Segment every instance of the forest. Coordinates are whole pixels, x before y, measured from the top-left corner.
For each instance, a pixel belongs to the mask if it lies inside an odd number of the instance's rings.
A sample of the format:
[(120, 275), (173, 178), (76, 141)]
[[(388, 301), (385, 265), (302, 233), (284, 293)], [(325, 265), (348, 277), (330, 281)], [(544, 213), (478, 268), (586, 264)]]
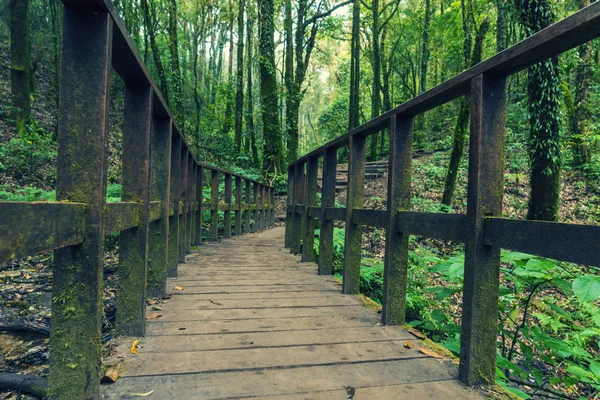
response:
[[(587, 0), (113, 0), (135, 44), (198, 160), (275, 184), (282, 205), (286, 199), (287, 164), (390, 109), (409, 100), (590, 4)], [(598, 225), (600, 221), (600, 40), (594, 40), (562, 55), (540, 63), (508, 78), (505, 165), (504, 217)], [(600, 267), (571, 264), (515, 252), (502, 252), (496, 383), (518, 398), (591, 399), (600, 397)], [(62, 4), (61, 0), (2, 0), (0, 11), (0, 201), (54, 201), (55, 194)], [(419, 212), (462, 213), (466, 208), (470, 100), (467, 95), (415, 118), (412, 207)], [(407, 323), (454, 355), (458, 355), (464, 252), (461, 244), (411, 236)], [(124, 84), (113, 72), (111, 90), (108, 184), (108, 200), (120, 198)], [(364, 229), (360, 292), (376, 302), (382, 301), (384, 229)], [(50, 258), (24, 260), (0, 267), (0, 283), (15, 283), (15, 271), (47, 271)], [(365, 208), (385, 209), (387, 172), (366, 181)], [(40, 315), (28, 301), (0, 288), (0, 307), (7, 315), (21, 306), (19, 313)], [(369, 137), (367, 160), (385, 160), (389, 154), (389, 131)], [(340, 278), (345, 233), (341, 224), (334, 229), (335, 275)], [(18, 369), (4, 354), (0, 369), (6, 371)], [(338, 150), (338, 164), (347, 163), (349, 154), (346, 148)], [(107, 237), (109, 249), (118, 246), (118, 237)], [(315, 230), (314, 248), (318, 254), (319, 229)], [(346, 202), (343, 191), (337, 197), (338, 205)]]

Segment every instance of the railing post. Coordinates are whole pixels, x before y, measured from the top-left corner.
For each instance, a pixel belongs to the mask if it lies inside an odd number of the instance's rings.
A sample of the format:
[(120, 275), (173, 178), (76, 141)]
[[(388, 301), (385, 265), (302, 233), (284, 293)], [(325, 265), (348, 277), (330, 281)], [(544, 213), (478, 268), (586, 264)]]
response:
[(297, 254), (301, 252), (302, 226), (303, 217), (302, 213), (298, 210), (297, 206), (302, 204), (304, 200), (304, 163), (296, 163), (294, 174), (293, 218), (290, 253)]
[(360, 278), (362, 226), (353, 222), (353, 209), (362, 207), (364, 195), (365, 162), (366, 154), (366, 141), (365, 137), (355, 135), (350, 137), (349, 142), (348, 181), (346, 209), (344, 261), (342, 293), (347, 294), (357, 294), (360, 290)]
[(212, 241), (218, 241), (218, 224), (219, 220), (218, 205), (219, 176), (219, 172), (216, 170), (212, 170), (211, 173), (211, 218), (210, 237)]
[(231, 238), (231, 207), (232, 185), (232, 176), (229, 174), (225, 174), (225, 204), (227, 208), (224, 212), (224, 238)]
[(245, 209), (243, 217), (244, 221), (244, 233), (251, 233), (251, 211), (250, 207), (251, 201), (251, 181), (245, 179)]
[(294, 177), (295, 165), (290, 165), (292, 166), (288, 166), (288, 182), (287, 187), (286, 208), (285, 235), (284, 248), (289, 248), (292, 246), (293, 226), (294, 212), (293, 208), (294, 202)]
[(258, 197), (259, 191), (259, 185), (256, 181), (253, 185), (253, 200), (254, 208), (253, 217), (252, 232), (254, 233), (258, 232), (259, 228), (259, 201)]
[(169, 230), (168, 269), (168, 277), (177, 277), (179, 255), (179, 240), (180, 220), (179, 216), (180, 198), (181, 191), (180, 190), (181, 183), (180, 176), (180, 165), (182, 141), (176, 131), (172, 128), (171, 163), (170, 196), (169, 204), (166, 206), (172, 208), (172, 214), (169, 221)]
[(465, 262), (462, 325), (459, 372), (459, 379), (467, 385), (486, 384), (494, 384), (498, 314), (500, 251), (498, 245), (490, 245), (484, 241), (484, 221), (486, 216), (502, 216), (503, 178), (506, 113), (505, 90), (506, 78), (480, 74), (471, 81), (471, 132), (470, 137), (467, 209), (467, 229), (468, 235), (465, 242)]
[(384, 277), (382, 322), (390, 326), (405, 323), (406, 303), (406, 296), (408, 277), (408, 258), (409, 234), (401, 232), (402, 227), (398, 225), (397, 210), (409, 210), (411, 206), (411, 189), (413, 126), (413, 117), (407, 117), (396, 115), (391, 118), (390, 125), (389, 164), (388, 181), (386, 243), (384, 265)]
[(52, 323), (50, 343), (49, 399), (99, 399), (101, 359), (101, 332), (103, 309), (102, 297), (104, 236), (102, 219), (106, 193), (106, 151), (109, 107), (112, 29), (113, 21), (108, 13), (65, 7), (63, 16), (62, 51), (58, 129), (58, 147), (56, 196), (58, 201), (86, 203), (86, 220), (85, 237), (81, 244), (55, 250), (54, 255), (55, 266), (53, 278)]
[(161, 218), (150, 223), (149, 230), (147, 287), (148, 297), (161, 297), (166, 295), (166, 283), (168, 276), (169, 219), (170, 208), (169, 204), (170, 190), (170, 166), (172, 126), (170, 119), (152, 118), (150, 177), (150, 201), (161, 201)]
[(186, 254), (189, 254), (191, 251), (191, 247), (194, 241), (195, 217), (195, 202), (196, 178), (197, 166), (194, 159), (190, 153), (189, 161), (188, 176), (188, 221), (188, 226), (186, 246)]
[(317, 194), (317, 179), (319, 159), (318, 156), (312, 156), (307, 160), (305, 187), (305, 208), (303, 226), (303, 241), (301, 262), (310, 262), (314, 261), (314, 241), (315, 219), (310, 216), (309, 207), (316, 206)]
[(320, 227), (319, 248), (318, 271), (319, 275), (331, 275), (333, 271), (333, 243), (334, 221), (326, 219), (326, 211), (327, 207), (335, 207), (335, 192), (336, 178), (337, 148), (327, 148), (324, 153), (323, 164), (321, 210)]
[(147, 274), (148, 250), (149, 204), (149, 179), (150, 145), (153, 92), (150, 87), (136, 88), (125, 86), (125, 98), (123, 132), (122, 193), (121, 197), (123, 202), (138, 202), (140, 206), (140, 226), (120, 232), (119, 246), (118, 288), (116, 298), (117, 309), (116, 313), (117, 329), (120, 335), (129, 336), (143, 336), (145, 332), (146, 288)]
[(241, 236), (242, 228), (242, 178), (238, 176), (236, 179), (235, 205), (236, 203), (235, 212), (235, 236)]
[(187, 214), (187, 210), (189, 205), (187, 188), (188, 172), (188, 162), (189, 152), (182, 138), (182, 147), (180, 163), (180, 211), (179, 246), (178, 263), (185, 263), (185, 256), (187, 248), (187, 227), (188, 223)]
[(266, 201), (265, 192), (265, 185), (261, 184), (260, 187), (260, 204), (259, 225), (259, 230), (261, 231), (265, 230), (266, 227), (265, 222), (265, 205)]
[(196, 190), (197, 213), (195, 220), (195, 245), (202, 245), (202, 231), (203, 211), (203, 207), (204, 167), (201, 165), (197, 165)]
[(271, 186), (270, 191), (270, 205), (269, 203), (270, 209), (270, 216), (269, 223), (271, 228), (274, 227), (275, 221), (275, 188)]

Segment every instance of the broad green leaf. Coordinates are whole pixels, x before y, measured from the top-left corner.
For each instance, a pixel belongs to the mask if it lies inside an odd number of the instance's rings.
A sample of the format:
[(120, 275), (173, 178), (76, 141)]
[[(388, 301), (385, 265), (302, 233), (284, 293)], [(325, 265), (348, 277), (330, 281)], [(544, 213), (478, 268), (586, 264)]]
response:
[(568, 367), (566, 371), (571, 373), (576, 376), (580, 378), (592, 378), (593, 374), (590, 372), (579, 366), (575, 365), (572, 365)]
[(577, 298), (582, 302), (594, 301), (600, 298), (600, 276), (589, 275), (585, 275), (577, 278), (573, 282), (573, 290)]

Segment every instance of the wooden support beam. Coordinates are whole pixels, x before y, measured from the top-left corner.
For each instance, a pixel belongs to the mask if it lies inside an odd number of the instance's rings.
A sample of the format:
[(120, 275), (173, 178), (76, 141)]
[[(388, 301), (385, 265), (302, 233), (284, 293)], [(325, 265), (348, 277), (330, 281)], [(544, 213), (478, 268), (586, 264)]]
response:
[(118, 288), (116, 298), (117, 311), (116, 318), (116, 323), (118, 334), (126, 336), (145, 336), (146, 285), (148, 261), (149, 209), (149, 188), (150, 178), (149, 174), (152, 109), (153, 92), (149, 86), (142, 88), (126, 87), (125, 92), (123, 135), (122, 188), (121, 198), (123, 202), (134, 202), (135, 209), (128, 210), (126, 217), (138, 219), (138, 226), (122, 231), (119, 240)]
[(294, 210), (290, 211), (290, 206), (293, 206), (294, 202), (294, 195), (295, 191), (294, 182), (294, 176), (295, 166), (291, 165), (293, 166), (288, 166), (288, 182), (287, 187), (286, 210), (285, 231), (284, 248), (291, 248), (292, 244), (293, 230), (293, 222), (294, 218), (293, 211)]
[(229, 174), (225, 174), (225, 190), (224, 197), (226, 208), (224, 212), (224, 238), (231, 238), (232, 231), (231, 218), (231, 208), (232, 186), (232, 176)]
[(366, 137), (356, 136), (350, 137), (349, 148), (349, 159), (348, 163), (349, 167), (346, 211), (344, 261), (342, 293), (347, 294), (358, 294), (360, 290), (360, 277), (362, 226), (353, 222), (353, 209), (362, 207), (364, 195), (364, 184), (366, 153)]
[[(316, 206), (317, 194), (317, 178), (319, 162), (319, 157), (310, 157), (307, 161), (305, 187), (305, 207)], [(301, 261), (306, 262), (310, 262), (314, 261), (314, 241), (315, 219), (311, 217), (309, 212), (305, 212), (303, 216), (303, 237), (302, 256)]]
[(218, 240), (218, 224), (219, 220), (218, 207), (218, 202), (219, 180), (220, 180), (219, 171), (215, 170), (211, 170), (211, 196), (210, 200), (211, 204), (211, 217), (210, 238), (213, 242)]
[(275, 223), (275, 205), (276, 207), (275, 200), (275, 188), (271, 186), (270, 191), (270, 223), (270, 227), (274, 227)]
[(235, 236), (241, 236), (242, 230), (242, 190), (243, 192), (242, 183), (242, 177), (236, 177), (235, 180), (236, 191), (235, 194), (235, 205), (236, 203), (235, 212), (235, 217), (234, 215), (235, 223)]
[(170, 206), (170, 186), (171, 164), (170, 160), (172, 140), (172, 125), (170, 120), (153, 116), (152, 121), (150, 163), (150, 195), (151, 203), (158, 203), (160, 212), (158, 219), (150, 223), (149, 228), (148, 255), (147, 291), (148, 297), (161, 297), (167, 295), (166, 283), (168, 276), (168, 265)]
[(186, 199), (188, 204), (187, 209), (186, 224), (187, 228), (186, 233), (186, 249), (185, 253), (190, 254), (191, 250), (194, 222), (195, 186), (195, 162), (191, 153), (189, 151), (188, 164), (187, 193)]
[(104, 242), (103, 219), (106, 191), (108, 111), (110, 107), (110, 74), (112, 51), (111, 47), (113, 22), (108, 13), (65, 7), (63, 13), (60, 82), (58, 116), (58, 145), (56, 195), (58, 201), (66, 201), (86, 204), (84, 241), (80, 244), (55, 250), (54, 257), (52, 311), (52, 327), (50, 339), (52, 354), (50, 361), (48, 398), (53, 399), (98, 399), (101, 370), (101, 334), (103, 311), (102, 303)]
[(386, 228), (388, 223), (387, 212), (386, 210), (364, 209), (359, 208), (355, 208), (353, 212), (353, 222), (358, 225), (374, 227), (382, 228)]
[(465, 214), (453, 214), (431, 213), (400, 211), (397, 213), (398, 225), (398, 229), (403, 232), (414, 235), (420, 235), (432, 238), (460, 242), (464, 242), (466, 237), (466, 221), (467, 219)]
[(252, 232), (254, 233), (258, 232), (259, 228), (259, 207), (258, 209), (259, 201), (259, 183), (254, 182), (253, 187), (253, 201), (252, 201), (255, 207), (253, 210), (252, 227)]
[(243, 214), (243, 229), (244, 233), (251, 233), (251, 212), (249, 206), (251, 202), (251, 184), (252, 184), (250, 180), (245, 180), (245, 196), (244, 194), (245, 201), (245, 205), (244, 203), (245, 210)]
[(408, 258), (409, 232), (403, 229), (396, 216), (398, 210), (409, 210), (411, 206), (412, 147), (413, 139), (413, 118), (398, 116), (392, 116), (390, 123), (389, 165), (388, 178), (386, 240), (384, 267), (384, 277), (382, 323), (390, 325), (401, 324), (405, 322), (406, 308), (406, 297), (408, 278)]
[(174, 211), (170, 217), (169, 224), (168, 273), (168, 277), (177, 277), (177, 272), (179, 257), (179, 240), (180, 220), (179, 216), (181, 193), (181, 157), (182, 141), (176, 131), (172, 130), (171, 158), (170, 183), (170, 197), (169, 202)]
[(493, 384), (495, 379), (495, 360), (498, 320), (499, 276), (500, 266), (500, 246), (496, 244), (486, 245), (484, 234), (485, 216), (501, 217), (502, 212), (503, 179), (506, 114), (505, 89), (507, 79), (487, 75), (479, 75), (471, 81), (471, 121), (469, 159), (469, 174), (467, 210), (467, 236), (465, 244), (465, 265), (459, 379), (467, 385)]
[(333, 240), (334, 224), (333, 220), (326, 218), (326, 212), (328, 207), (335, 207), (335, 190), (336, 178), (337, 148), (329, 148), (324, 151), (323, 166), (323, 177), (321, 203), (320, 230), (319, 250), (318, 271), (319, 275), (331, 275), (333, 272)]
[(262, 231), (266, 229), (266, 211), (265, 206), (267, 202), (266, 199), (266, 189), (265, 185), (260, 184), (260, 204), (259, 225), (259, 229)]
[(188, 158), (190, 154), (184, 142), (181, 149), (180, 170), (180, 192), (179, 225), (179, 240), (178, 263), (185, 263), (185, 256), (187, 248), (187, 227), (188, 225), (187, 212), (189, 204), (188, 201)]
[[(139, 226), (141, 221), (140, 214), (142, 211), (142, 204), (135, 202), (117, 202), (113, 203), (109, 203), (105, 204), (103, 219), (104, 223), (104, 234), (107, 235), (135, 228)], [(129, 234), (125, 234), (126, 237)]]
[(198, 245), (202, 245), (202, 231), (203, 209), (203, 199), (204, 177), (204, 168), (202, 165), (198, 165), (198, 169), (196, 181), (196, 195), (197, 209), (197, 213), (195, 221), (195, 240), (194, 244)]
[[(294, 206), (294, 214), (293, 212), (290, 253), (297, 254), (301, 253), (302, 227), (303, 218), (301, 214), (298, 213), (296, 208)], [(304, 200), (304, 173), (305, 163), (295, 164), (294, 177), (294, 182), (293, 186), (294, 188), (293, 205), (295, 206), (303, 204)]]

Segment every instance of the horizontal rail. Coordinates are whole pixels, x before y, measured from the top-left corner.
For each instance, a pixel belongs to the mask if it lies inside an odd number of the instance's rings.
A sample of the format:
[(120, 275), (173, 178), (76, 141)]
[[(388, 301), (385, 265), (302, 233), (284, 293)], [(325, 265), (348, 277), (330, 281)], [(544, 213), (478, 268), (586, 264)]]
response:
[(0, 202), (0, 248), (0, 264), (14, 259), (81, 243), (84, 237), (86, 204), (74, 203), (38, 203)]
[(140, 225), (140, 220), (141, 204), (136, 202), (118, 202), (114, 203), (106, 203), (104, 211), (104, 235), (120, 232), (120, 231), (136, 227)]
[(151, 222), (157, 220), (161, 218), (162, 208), (162, 203), (159, 201), (151, 201), (149, 204), (149, 222)]
[(600, 268), (600, 226), (596, 226), (524, 220), (514, 220), (502, 218), (485, 218), (485, 239), (488, 245), (496, 244), (502, 248), (539, 256), (570, 262), (598, 267)]
[(383, 228), (387, 225), (387, 211), (383, 210), (361, 209), (355, 208), (352, 213), (352, 221), (357, 224), (361, 225), (378, 227)]
[(399, 229), (403, 232), (408, 234), (426, 236), (426, 237), (459, 242), (464, 242), (466, 237), (466, 215), (462, 214), (452, 214), (430, 213), (415, 212), (399, 211), (397, 215)]
[(542, 30), (500, 53), (484, 61), (428, 91), (396, 107), (339, 137), (291, 163), (290, 166), (304, 163), (311, 157), (323, 155), (326, 148), (339, 148), (347, 145), (350, 137), (357, 135), (366, 136), (380, 131), (389, 127), (391, 117), (398, 115), (413, 116), (420, 114), (469, 93), (471, 80), (478, 75), (485, 74), (500, 76), (509, 76), (541, 61), (551, 58), (600, 36), (600, 2), (596, 2), (574, 14)]

